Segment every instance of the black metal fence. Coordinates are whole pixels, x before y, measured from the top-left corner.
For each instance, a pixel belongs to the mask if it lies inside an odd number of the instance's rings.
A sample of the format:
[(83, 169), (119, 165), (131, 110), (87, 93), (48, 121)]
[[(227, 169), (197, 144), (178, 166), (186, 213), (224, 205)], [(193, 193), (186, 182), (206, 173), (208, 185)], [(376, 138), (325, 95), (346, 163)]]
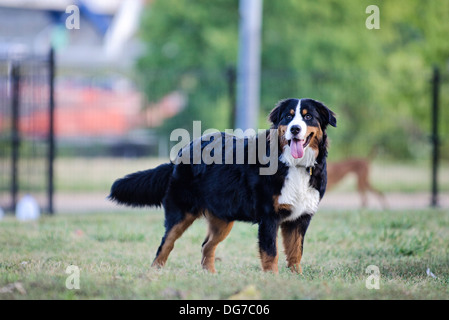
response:
[(37, 201), (42, 210), (49, 213), (53, 213), (53, 174), (54, 144), (53, 119), (54, 103), (54, 55), (52, 49), (47, 55), (37, 56), (6, 56), (0, 57), (0, 147), (0, 207), (7, 211), (14, 211), (19, 198), (26, 194), (31, 194)]

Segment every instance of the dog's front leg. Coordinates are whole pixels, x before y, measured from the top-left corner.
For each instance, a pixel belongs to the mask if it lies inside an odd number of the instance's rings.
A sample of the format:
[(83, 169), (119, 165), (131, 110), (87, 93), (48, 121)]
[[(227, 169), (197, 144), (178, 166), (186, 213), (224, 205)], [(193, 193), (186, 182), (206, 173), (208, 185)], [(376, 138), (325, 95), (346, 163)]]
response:
[(278, 256), (277, 243), (278, 223), (274, 221), (264, 221), (259, 224), (259, 247), (260, 255), (262, 266), (263, 271), (271, 271), (278, 274)]
[(288, 268), (293, 272), (302, 274), (302, 269), (300, 265), (301, 260), (303, 252), (304, 237), (308, 227), (311, 219), (311, 215), (304, 215), (293, 221), (288, 221), (281, 224), (281, 231), (283, 238), (284, 247), (287, 260)]

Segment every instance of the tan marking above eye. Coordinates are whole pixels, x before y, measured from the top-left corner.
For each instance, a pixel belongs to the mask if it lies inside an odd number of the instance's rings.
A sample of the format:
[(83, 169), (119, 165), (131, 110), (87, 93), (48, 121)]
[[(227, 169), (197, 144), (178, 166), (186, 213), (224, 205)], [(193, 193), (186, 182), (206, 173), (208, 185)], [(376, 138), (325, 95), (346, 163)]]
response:
[(295, 115), (295, 111), (296, 110), (292, 109), (291, 108), (290, 113), (293, 117)]
[(308, 112), (308, 110), (307, 109), (303, 109), (302, 112), (302, 114), (303, 116), (307, 114)]

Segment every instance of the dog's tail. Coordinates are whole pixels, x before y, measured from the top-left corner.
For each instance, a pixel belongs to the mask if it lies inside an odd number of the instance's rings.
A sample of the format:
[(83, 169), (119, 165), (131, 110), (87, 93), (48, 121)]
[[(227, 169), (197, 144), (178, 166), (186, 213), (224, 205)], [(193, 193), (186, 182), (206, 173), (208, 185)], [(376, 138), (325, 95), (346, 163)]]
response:
[(160, 206), (167, 189), (173, 170), (173, 163), (166, 163), (168, 164), (163, 164), (153, 169), (146, 170), (133, 173), (115, 181), (112, 186), (108, 199), (119, 204), (135, 207), (150, 206)]

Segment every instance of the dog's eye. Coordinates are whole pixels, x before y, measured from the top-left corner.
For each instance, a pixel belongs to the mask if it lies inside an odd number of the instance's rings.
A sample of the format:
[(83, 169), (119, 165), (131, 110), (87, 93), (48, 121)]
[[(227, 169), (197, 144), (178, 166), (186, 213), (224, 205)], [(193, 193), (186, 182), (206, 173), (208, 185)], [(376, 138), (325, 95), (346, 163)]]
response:
[(313, 117), (309, 114), (307, 114), (304, 116), (304, 120), (311, 120), (312, 118)]
[(287, 120), (291, 120), (293, 118), (292, 115), (288, 114), (290, 115), (287, 115), (286, 118)]

